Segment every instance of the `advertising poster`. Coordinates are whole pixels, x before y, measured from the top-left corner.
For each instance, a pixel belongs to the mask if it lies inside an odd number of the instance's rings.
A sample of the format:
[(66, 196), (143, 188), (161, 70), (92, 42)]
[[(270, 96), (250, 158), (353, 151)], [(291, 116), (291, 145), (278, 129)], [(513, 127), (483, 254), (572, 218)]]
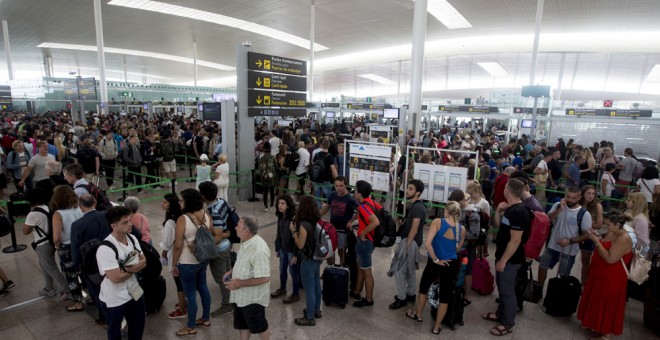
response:
[(359, 180), (370, 182), (374, 190), (383, 191), (389, 191), (390, 185), (391, 160), (392, 156), (392, 147), (388, 146), (355, 143), (351, 143), (349, 151), (349, 184), (354, 185)]
[(390, 143), (391, 137), (391, 126), (373, 125), (369, 126), (370, 141), (373, 142), (378, 142), (378, 138), (381, 137), (383, 138), (383, 143)]
[(446, 203), (448, 198), (452, 191), (459, 189), (465, 191), (467, 184), (467, 168), (459, 167), (449, 167), (440, 165), (419, 163), (414, 163), (413, 177), (422, 181), (425, 185), (425, 189), (420, 198), (424, 200)]

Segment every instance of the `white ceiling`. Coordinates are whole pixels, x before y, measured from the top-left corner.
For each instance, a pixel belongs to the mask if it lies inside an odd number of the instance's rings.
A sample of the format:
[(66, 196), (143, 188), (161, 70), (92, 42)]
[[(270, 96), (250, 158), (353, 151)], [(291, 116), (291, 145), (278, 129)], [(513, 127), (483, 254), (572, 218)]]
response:
[[(653, 66), (660, 63), (660, 0), (553, 0), (545, 2), (537, 82), (557, 87), (562, 54), (565, 53), (563, 89), (623, 92), (660, 93), (660, 83), (643, 80)], [(410, 0), (316, 0), (315, 41), (330, 49), (315, 53), (316, 68), (314, 83), (315, 97), (325, 99), (339, 94), (364, 96), (407, 92), (410, 80), (410, 46), (412, 35), (414, 2)], [(519, 87), (529, 82), (532, 42), (537, 1), (528, 0), (468, 1), (448, 0), (474, 27), (450, 31), (431, 15), (427, 17), (427, 42), (424, 75), (424, 91), (434, 91), (467, 88), (504, 88)], [(250, 40), (254, 51), (307, 60), (310, 50), (239, 29), (175, 16), (109, 5), (103, 0), (104, 39), (106, 47), (154, 52), (193, 58), (193, 41), (197, 41), (197, 57), (202, 60), (232, 66), (236, 66), (236, 45)], [(73, 71), (94, 76), (97, 62), (96, 52), (36, 48), (42, 42), (95, 45), (93, 0), (5, 0), (0, 2), (0, 19), (8, 21), (14, 69), (19, 77), (43, 74), (43, 57), (52, 56), (56, 75), (64, 76)], [(310, 2), (306, 0), (262, 0), (258, 1), (202, 0), (161, 0), (166, 3), (189, 7), (257, 23), (307, 39), (310, 31)], [(130, 81), (156, 83), (191, 84), (193, 80), (193, 66), (189, 64), (143, 57), (106, 54), (106, 62), (109, 79), (122, 80), (125, 59)], [(235, 72), (199, 67), (198, 84), (206, 86), (226, 86), (231, 83), (218, 81), (235, 76)], [(494, 78), (475, 63), (483, 61), (500, 63), (509, 73), (508, 77)], [(384, 86), (356, 75), (373, 73), (395, 81), (401, 80), (401, 86)], [(6, 76), (4, 47), (0, 46), (0, 80)]]

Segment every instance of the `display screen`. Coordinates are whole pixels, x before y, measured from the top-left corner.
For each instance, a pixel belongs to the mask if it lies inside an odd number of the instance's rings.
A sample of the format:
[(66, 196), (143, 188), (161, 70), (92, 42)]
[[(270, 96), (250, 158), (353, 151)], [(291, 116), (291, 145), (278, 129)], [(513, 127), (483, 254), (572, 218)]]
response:
[(386, 108), (383, 113), (383, 117), (387, 119), (398, 119), (399, 117), (399, 109), (397, 108)]
[(326, 113), (325, 117), (328, 118), (334, 118), (334, 112), (326, 112)]
[(221, 121), (221, 103), (203, 103), (203, 120), (214, 121)]
[(521, 127), (524, 128), (532, 128), (533, 124), (533, 121), (531, 120), (523, 119), (522, 122)]

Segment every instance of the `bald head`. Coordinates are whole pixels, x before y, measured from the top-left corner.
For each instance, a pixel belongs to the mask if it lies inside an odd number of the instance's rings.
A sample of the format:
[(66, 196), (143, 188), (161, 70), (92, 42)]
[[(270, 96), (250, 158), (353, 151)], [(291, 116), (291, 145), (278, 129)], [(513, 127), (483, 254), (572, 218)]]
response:
[(509, 175), (509, 176), (514, 172), (517, 170), (513, 167), (506, 167), (503, 172), (505, 175)]
[(85, 194), (79, 197), (79, 205), (81, 209), (81, 210), (85, 211), (94, 210), (96, 207), (96, 200), (93, 195), (89, 194)]

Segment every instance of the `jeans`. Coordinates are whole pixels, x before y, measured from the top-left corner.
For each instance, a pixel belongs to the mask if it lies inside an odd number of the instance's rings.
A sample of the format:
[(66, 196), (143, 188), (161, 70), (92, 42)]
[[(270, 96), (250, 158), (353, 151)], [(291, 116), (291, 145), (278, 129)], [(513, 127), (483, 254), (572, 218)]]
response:
[(101, 160), (102, 166), (105, 172), (106, 178), (106, 183), (108, 187), (112, 186), (114, 182), (114, 176), (116, 163), (114, 159), (110, 160)]
[(224, 284), (223, 277), (227, 272), (231, 270), (231, 257), (230, 259), (231, 247), (225, 251), (222, 252), (218, 252), (218, 256), (214, 259), (209, 261), (209, 265), (213, 279), (220, 287), (223, 305), (229, 304), (230, 295), (230, 291), (226, 288)]
[(320, 200), (321, 196), (321, 190), (323, 194), (323, 197), (327, 199), (332, 191), (332, 186), (331, 186), (329, 181), (325, 181), (327, 182), (316, 183), (316, 182), (313, 183), (314, 187), (314, 197), (317, 201), (320, 209), (322, 206), (322, 201)]
[(101, 302), (99, 298), (100, 292), (100, 286), (93, 283), (87, 277), (85, 281), (85, 286), (86, 286), (97, 308), (100, 320), (107, 320), (107, 308), (105, 304)]
[(496, 282), (500, 298), (496, 314), (498, 318), (505, 327), (513, 327), (515, 324), (515, 317), (518, 310), (518, 305), (515, 290), (516, 278), (522, 264), (515, 264), (507, 263), (503, 272), (496, 271)]
[(286, 290), (288, 274), (287, 276), (287, 268), (292, 278), (293, 295), (299, 295), (299, 274), (300, 258), (296, 265), (290, 264), (293, 257), (293, 252), (286, 252), (280, 249), (279, 254), (279, 259), (280, 281), (280, 289)]
[[(133, 167), (129, 166), (127, 170), (128, 170), (127, 174), (127, 178), (124, 183), (124, 187), (128, 187), (130, 182), (136, 185), (142, 185), (142, 176), (136, 174), (141, 174), (141, 167)], [(141, 189), (136, 189), (139, 191), (143, 190), (140, 188)]]
[[(109, 340), (122, 340), (121, 329), (122, 319), (126, 318), (128, 329), (128, 339), (131, 340), (135, 339), (137, 340), (142, 339), (145, 326), (145, 306), (144, 297), (142, 297), (137, 301), (132, 299), (124, 304), (116, 307), (107, 308), (107, 319), (108, 327), (107, 334)], [(101, 304), (105, 306), (105, 302)]]
[(305, 288), (306, 304), (306, 318), (309, 320), (314, 320), (314, 314), (316, 311), (320, 311), (322, 295), (320, 280), (320, 269), (321, 261), (309, 259), (303, 259), (301, 265), (301, 276)]
[(188, 305), (188, 313), (187, 327), (193, 329), (196, 327), (197, 306), (196, 291), (200, 293), (203, 311), (202, 316), (203, 320), (210, 320), (210, 312), (211, 298), (206, 281), (206, 273), (208, 262), (202, 262), (197, 264), (178, 264), (180, 280), (181, 280)]

